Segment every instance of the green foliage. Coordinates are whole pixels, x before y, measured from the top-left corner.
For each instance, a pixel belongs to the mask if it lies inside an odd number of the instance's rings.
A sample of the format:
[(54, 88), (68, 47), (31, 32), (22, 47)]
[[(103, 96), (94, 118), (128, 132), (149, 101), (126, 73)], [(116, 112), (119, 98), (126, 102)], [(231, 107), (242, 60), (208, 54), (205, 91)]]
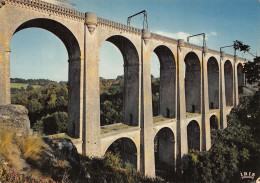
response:
[(67, 128), (67, 122), (68, 116), (66, 112), (56, 112), (50, 115), (48, 114), (47, 116), (43, 117), (34, 124), (33, 129), (42, 133), (49, 135), (53, 134), (66, 132)]
[(24, 84), (27, 86), (28, 84), (33, 85), (38, 85), (43, 86), (48, 84), (52, 82), (53, 82), (53, 81), (46, 79), (28, 79), (28, 80), (20, 78), (11, 78), (10, 81), (11, 83)]
[(88, 157), (81, 157), (81, 163), (82, 165), (90, 175), (91, 179), (90, 177), (86, 182), (102, 182), (106, 179), (106, 182), (117, 183), (134, 183), (138, 182), (147, 183), (160, 183), (164, 182), (163, 180), (158, 177), (154, 179), (143, 177), (140, 173), (133, 170), (130, 165), (126, 163), (124, 166), (121, 166), (120, 162), (123, 162), (120, 158), (119, 154), (117, 154), (107, 153), (104, 157), (100, 159), (98, 158), (89, 159)]
[(250, 48), (250, 46), (248, 45), (243, 44), (243, 42), (237, 40), (235, 41), (234, 42), (234, 49), (237, 50), (245, 52), (249, 52)]
[(156, 78), (152, 77), (152, 98), (153, 112), (153, 116), (158, 116), (159, 114), (159, 100), (160, 84), (160, 78)]
[(239, 173), (244, 171), (249, 172), (260, 172), (259, 167), (260, 141), (259, 137), (260, 131), (260, 90), (252, 96), (248, 97), (241, 101), (238, 107), (233, 109), (231, 113), (228, 117), (228, 127), (224, 130), (212, 130), (212, 148), (207, 152), (190, 152), (188, 156), (182, 161), (186, 162), (184, 177), (186, 177), (185, 181), (187, 182), (191, 181), (205, 183), (211, 182), (214, 183), (218, 183), (239, 182), (240, 178)]
[(22, 174), (19, 172), (15, 171), (15, 170), (8, 167), (1, 167), (1, 164), (0, 167), (0, 182), (4, 182), (21, 183), (31, 183), (35, 182), (42, 183), (55, 183), (57, 182), (51, 179), (40, 178), (38, 179), (32, 178), (31, 176)]
[(34, 89), (32, 85), (29, 84), (26, 89), (26, 91), (30, 91)]
[(104, 165), (110, 167), (114, 169), (119, 169), (122, 162), (121, 158), (120, 157), (119, 153), (114, 154), (110, 152), (107, 152), (104, 158), (104, 163), (105, 161)]
[(102, 134), (107, 133), (114, 131), (122, 130), (125, 129), (130, 128), (130, 126), (120, 123), (116, 124), (110, 125), (101, 126), (101, 132)]
[[(29, 111), (29, 116), (31, 123), (35, 130), (42, 131), (47, 131), (42, 128), (43, 123), (41, 118), (45, 117), (58, 111), (61, 112), (67, 112), (68, 98), (68, 88), (66, 83), (62, 82), (58, 83), (47, 80), (26, 80), (17, 78), (13, 78), (11, 82), (18, 82), (22, 83), (27, 86), (26, 90), (23, 88), (16, 90), (12, 93), (12, 103), (17, 104), (24, 105)], [(102, 126), (111, 124), (120, 123), (122, 122), (123, 100), (124, 80), (124, 76), (119, 76), (115, 79), (106, 79), (100, 78), (100, 107), (101, 109), (100, 114), (101, 124)], [(152, 79), (153, 103), (153, 110), (154, 116), (158, 116), (159, 104), (159, 89), (160, 81), (157, 77)], [(33, 89), (33, 84), (45, 85), (42, 87)], [(38, 121), (36, 125), (36, 121)]]
[(68, 91), (67, 84), (65, 83), (60, 83), (52, 82), (54, 83), (49, 83), (49, 84), (40, 88), (34, 89), (32, 90), (19, 92), (15, 94), (12, 94), (12, 97), (11, 102), (14, 104), (18, 104), (23, 105), (28, 109), (29, 113), (29, 117), (31, 122), (31, 126), (33, 126), (36, 121), (49, 114), (51, 114), (57, 111), (63, 112), (67, 112), (68, 98)]
[(254, 57), (254, 62), (250, 62), (250, 61), (244, 64), (244, 66), (243, 70), (246, 76), (247, 80), (247, 81), (249, 84), (253, 84), (255, 83), (259, 85), (260, 77), (260, 57), (256, 57), (255, 59)]
[(101, 89), (107, 88), (106, 89), (101, 91), (100, 101), (101, 109), (100, 116), (101, 122), (101, 126), (111, 124), (118, 123), (122, 122), (122, 118), (123, 100), (123, 77), (118, 76), (117, 80), (108, 80), (102, 79), (101, 82)]

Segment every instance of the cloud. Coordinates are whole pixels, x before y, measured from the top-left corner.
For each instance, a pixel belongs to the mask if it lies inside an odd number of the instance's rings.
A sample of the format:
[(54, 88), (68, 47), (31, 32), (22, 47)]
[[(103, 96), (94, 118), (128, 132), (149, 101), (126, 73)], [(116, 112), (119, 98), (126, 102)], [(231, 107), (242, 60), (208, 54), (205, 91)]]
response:
[[(166, 32), (162, 31), (155, 31), (155, 33), (161, 35), (172, 38), (177, 39), (184, 39), (186, 41), (188, 36), (192, 35), (191, 34), (183, 32), (171, 33)], [(200, 42), (199, 38), (195, 37), (190, 41), (195, 44), (199, 44)]]
[[(171, 33), (162, 31), (155, 31), (155, 33), (161, 35), (172, 38), (177, 39), (185, 39), (183, 40), (187, 41), (187, 37), (190, 36), (191, 36), (191, 34), (184, 32)], [(190, 43), (197, 44), (202, 44), (202, 37), (193, 37), (190, 39)], [(206, 34), (206, 39), (207, 41), (209, 37), (213, 36), (217, 36), (217, 32), (211, 31), (213, 32), (207, 33)]]
[[(209, 34), (212, 36), (217, 36), (217, 32), (210, 32)], [(259, 1), (260, 1), (260, 0), (259, 0)]]

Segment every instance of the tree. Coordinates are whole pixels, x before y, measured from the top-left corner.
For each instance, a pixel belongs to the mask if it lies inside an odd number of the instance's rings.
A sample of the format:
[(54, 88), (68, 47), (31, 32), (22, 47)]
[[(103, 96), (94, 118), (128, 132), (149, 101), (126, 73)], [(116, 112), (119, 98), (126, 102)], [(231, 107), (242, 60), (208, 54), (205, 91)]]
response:
[(245, 44), (243, 44), (243, 42), (237, 40), (235, 41), (234, 42), (234, 47), (233, 45), (235, 52), (236, 50), (243, 51), (244, 53), (246, 52), (253, 56), (254, 57), (254, 61), (252, 62), (248, 61), (250, 62), (245, 63), (243, 70), (246, 76), (248, 84), (256, 84), (260, 85), (259, 81), (260, 79), (260, 57), (258, 57), (254, 55), (250, 52), (250, 46)]
[(29, 84), (26, 89), (26, 91), (30, 91), (34, 89), (32, 85)]
[(66, 132), (67, 130), (67, 122), (68, 116), (66, 112), (56, 112), (54, 113), (43, 117), (34, 124), (33, 127), (34, 130), (41, 132), (47, 135), (55, 134), (60, 133)]
[[(260, 172), (259, 167), (260, 160), (259, 156), (260, 152), (259, 136), (260, 132), (260, 90), (254, 94), (254, 95), (244, 99), (237, 108), (234, 108), (228, 117), (228, 127), (224, 130), (212, 130), (212, 148), (207, 152), (200, 152), (196, 151), (190, 152), (186, 159), (184, 159), (187, 165), (185, 168), (185, 177), (189, 177), (184, 181), (197, 181), (203, 183), (209, 183), (207, 182), (217, 183), (240, 182), (240, 172), (253, 172), (255, 173)], [(256, 173), (256, 177), (260, 176)]]
[(243, 70), (246, 76), (247, 80), (247, 81), (249, 84), (253, 84), (255, 83), (259, 85), (260, 83), (259, 84), (260, 78), (260, 57), (256, 57), (255, 59), (254, 57), (254, 62), (249, 62), (245, 63)]

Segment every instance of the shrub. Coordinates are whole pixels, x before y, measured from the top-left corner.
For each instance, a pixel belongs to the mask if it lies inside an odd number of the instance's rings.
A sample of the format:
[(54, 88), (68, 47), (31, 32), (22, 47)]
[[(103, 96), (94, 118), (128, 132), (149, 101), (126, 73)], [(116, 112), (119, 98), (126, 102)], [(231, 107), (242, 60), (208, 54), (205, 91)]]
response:
[(8, 127), (2, 126), (0, 132), (0, 154), (6, 158), (6, 160), (11, 161), (9, 162), (13, 161), (11, 159), (11, 154), (10, 149), (11, 151), (10, 147), (13, 142), (13, 138), (15, 134), (15, 129), (14, 129), (10, 127)]
[(50, 179), (45, 179), (40, 178), (38, 179), (34, 179), (31, 177), (27, 175), (21, 174), (13, 169), (7, 168), (3, 168), (0, 162), (0, 182), (4, 182), (21, 183), (53, 183), (57, 183), (54, 180)]
[(32, 136), (28, 136), (23, 138), (17, 137), (16, 138), (17, 143), (22, 153), (22, 156), (26, 159), (30, 158), (30, 159), (34, 160), (38, 160), (42, 154), (43, 153), (42, 148), (43, 146), (44, 148), (45, 144), (41, 137), (40, 137), (36, 135)]
[(120, 157), (119, 153), (114, 154), (110, 152), (106, 153), (104, 160), (105, 164), (104, 162), (105, 166), (113, 167), (111, 168), (115, 169), (119, 169), (122, 162), (121, 158)]
[(43, 133), (47, 135), (51, 135), (53, 134), (66, 132), (67, 128), (67, 122), (68, 116), (66, 112), (56, 112), (50, 115), (46, 115), (48, 116), (43, 117), (39, 120), (33, 125), (33, 129), (39, 132)]

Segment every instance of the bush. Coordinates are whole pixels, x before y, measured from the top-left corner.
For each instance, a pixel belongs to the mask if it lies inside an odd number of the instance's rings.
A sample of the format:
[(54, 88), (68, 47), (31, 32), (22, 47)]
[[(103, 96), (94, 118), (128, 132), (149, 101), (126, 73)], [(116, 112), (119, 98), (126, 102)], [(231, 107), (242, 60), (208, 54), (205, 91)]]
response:
[(228, 117), (228, 127), (223, 130), (212, 130), (212, 146), (210, 150), (206, 152), (190, 152), (187, 157), (188, 161), (188, 165), (185, 169), (184, 177), (189, 177), (185, 181), (189, 182), (190, 181), (205, 183), (219, 183), (240, 182), (240, 172), (255, 172), (257, 177), (259, 177), (259, 168), (260, 156), (259, 158), (260, 150), (259, 138), (260, 130), (260, 110), (259, 106), (260, 102), (260, 90), (254, 94), (254, 95), (244, 99), (237, 107), (233, 109)]
[(68, 116), (66, 112), (56, 112), (50, 115), (46, 115), (48, 116), (43, 117), (39, 120), (33, 125), (33, 129), (39, 132), (43, 133), (47, 135), (49, 135), (53, 134), (66, 132), (67, 128), (67, 122)]
[(11, 156), (11, 152), (12, 148), (10, 149), (11, 144), (13, 143), (13, 139), (15, 134), (15, 130), (13, 128), (9, 127), (2, 126), (0, 132), (0, 154), (7, 160), (11, 162), (12, 160)]
[(104, 160), (105, 164), (104, 162), (105, 166), (112, 167), (114, 169), (119, 169), (122, 162), (122, 161), (119, 154), (120, 153), (114, 154), (110, 152), (106, 153)]
[(22, 153), (22, 156), (26, 159), (30, 158), (30, 159), (35, 161), (39, 159), (41, 156), (43, 152), (41, 148), (45, 146), (45, 144), (42, 139), (42, 138), (36, 135), (32, 136), (29, 136), (21, 138), (20, 137), (16, 137), (16, 140), (19, 147)]
[(4, 182), (21, 183), (34, 183), (32, 182), (39, 183), (57, 183), (54, 180), (50, 179), (34, 179), (31, 177), (27, 175), (20, 174), (20, 173), (12, 169), (8, 168), (3, 168), (3, 165), (2, 167), (0, 162), (0, 182)]
[(40, 119), (48, 114), (51, 114), (58, 111), (65, 112), (67, 112), (68, 98), (68, 91), (67, 84), (65, 83), (60, 83), (52, 82), (45, 86), (31, 90), (31, 88), (29, 84), (26, 92), (23, 88), (23, 91), (13, 93), (11, 99), (11, 103), (14, 104), (19, 104), (24, 106), (28, 109), (29, 113), (29, 118), (32, 126), (37, 122), (35, 121), (40, 120)]
[(42, 154), (42, 149), (45, 145), (45, 144), (41, 138), (36, 135), (30, 136), (17, 136), (16, 134), (17, 130), (11, 127), (6, 127), (4, 125), (0, 131), (0, 156), (3, 156), (5, 160), (9, 162), (11, 164), (15, 163), (17, 156), (23, 155), (21, 156), (26, 159), (29, 158), (34, 160), (38, 160)]

